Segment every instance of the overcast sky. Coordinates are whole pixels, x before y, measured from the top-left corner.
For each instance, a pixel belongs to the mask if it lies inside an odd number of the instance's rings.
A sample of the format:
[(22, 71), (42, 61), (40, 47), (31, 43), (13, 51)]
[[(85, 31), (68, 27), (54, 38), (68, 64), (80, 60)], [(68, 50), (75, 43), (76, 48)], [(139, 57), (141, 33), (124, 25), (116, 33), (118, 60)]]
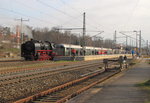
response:
[[(141, 30), (142, 32), (142, 36), (145, 40), (149, 40), (150, 41), (150, 8), (150, 0), (0, 0), (0, 25), (7, 26), (14, 26), (20, 22), (14, 20), (22, 17), (24, 19), (28, 19), (31, 21), (23, 23), (34, 27), (48, 27), (50, 28), (55, 26), (66, 27), (71, 27), (75, 28), (82, 27), (83, 12), (86, 12), (86, 30), (89, 31), (105, 31), (102, 35), (103, 37), (112, 39), (115, 30), (120, 31), (130, 31), (137, 30), (137, 31)], [(129, 32), (128, 35), (133, 35), (131, 36), (135, 37), (135, 33)], [(94, 33), (87, 32), (88, 35), (94, 35)], [(122, 35), (118, 33), (118, 37)], [(81, 32), (79, 29), (77, 32)]]

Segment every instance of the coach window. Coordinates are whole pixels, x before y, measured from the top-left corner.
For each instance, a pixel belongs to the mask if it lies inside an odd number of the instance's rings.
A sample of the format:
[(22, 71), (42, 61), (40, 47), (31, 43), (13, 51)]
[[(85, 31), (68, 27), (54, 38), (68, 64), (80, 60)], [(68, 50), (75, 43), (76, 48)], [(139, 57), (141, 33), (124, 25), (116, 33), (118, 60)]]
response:
[(70, 55), (70, 48), (66, 48), (66, 55)]

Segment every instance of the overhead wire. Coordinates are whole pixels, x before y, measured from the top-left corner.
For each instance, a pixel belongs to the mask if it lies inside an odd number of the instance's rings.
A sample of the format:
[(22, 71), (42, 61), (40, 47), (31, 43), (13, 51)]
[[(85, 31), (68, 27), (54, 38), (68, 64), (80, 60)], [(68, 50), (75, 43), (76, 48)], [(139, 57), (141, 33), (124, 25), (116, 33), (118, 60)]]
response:
[[(47, 15), (48, 17), (53, 17), (53, 19), (54, 19), (58, 21), (58, 19), (61, 19), (61, 18), (58, 18), (58, 16), (50, 15), (50, 14), (42, 11), (43, 11), (38, 9), (39, 13), (44, 14), (44, 15)], [(22, 3), (22, 2), (15, 0), (17, 4), (17, 3), (25, 7), (28, 8), (28, 9), (31, 8), (31, 10), (34, 10), (37, 11), (37, 9), (31, 6)], [(57, 18), (58, 18), (58, 19)]]
[(57, 8), (50, 5), (46, 3), (41, 1), (42, 0), (35, 0), (40, 3), (41, 3), (41, 4), (53, 9), (56, 10), (56, 11), (61, 13), (65, 15), (70, 17), (74, 18), (76, 18), (67, 13), (59, 9), (57, 9)]
[[(46, 7), (49, 7), (65, 15), (68, 16), (78, 21), (78, 22), (83, 20), (77, 20), (78, 18), (73, 16), (63, 11), (64, 11), (50, 5), (40, 0), (35, 0), (42, 4), (42, 5), (45, 5)], [(13, 13), (12, 13), (19, 14), (19, 15), (27, 16), (28, 17), (36, 19), (37, 20), (42, 22), (45, 22), (46, 23), (50, 21), (43, 20), (35, 17), (32, 17), (33, 16), (25, 15), (25, 14), (20, 13), (13, 10), (8, 10), (8, 9), (5, 9), (6, 10)], [(134, 8), (132, 15), (133, 15), (134, 12), (138, 4), (138, 3), (140, 0), (138, 0), (138, 2), (136, 3), (136, 6)], [(97, 30), (99, 29), (95, 25), (89, 24), (91, 26), (92, 25), (93, 28), (95, 28)], [(75, 11), (79, 13), (82, 13), (76, 10), (75, 8), (72, 7), (69, 7), (72, 8)], [(65, 4), (65, 1), (62, 1), (62, 0), (58, 0)], [(43, 11), (40, 11), (40, 13), (46, 14)], [(49, 23), (56, 24), (51, 22)], [(88, 20), (88, 19), (86, 18)], [(16, 0), (15, 0), (16, 1)], [(2, 9), (2, 8), (1, 8)], [(3, 8), (4, 9), (4, 8)], [(50, 16), (50, 15), (49, 16)], [(132, 16), (131, 16), (132, 17)], [(87, 23), (88, 24), (88, 23)]]
[[(81, 12), (75, 8), (74, 8), (69, 5), (67, 5), (67, 3), (63, 0), (58, 0), (60, 1), (64, 4), (71, 8), (73, 10), (80, 14), (83, 13)], [(91, 21), (95, 24), (92, 25), (91, 23), (86, 23), (89, 25), (98, 30), (99, 30), (97, 26), (94, 25), (98, 23), (96, 22), (92, 20), (91, 19), (90, 17), (90, 21)], [(89, 20), (88, 18), (85, 19)], [(101, 27), (100, 25), (99, 27)], [(98, 24), (98, 25), (99, 25), (100, 24)]]
[[(138, 5), (140, 1), (141, 0), (137, 0), (136, 4), (132, 11), (131, 15), (128, 19), (128, 22), (130, 18), (131, 19)], [(66, 2), (62, 0), (58, 0), (60, 1), (64, 4), (66, 4)], [(78, 12), (77, 10), (71, 7), (69, 8), (71, 8)], [(93, 27), (97, 29), (96, 25), (95, 27), (94, 25)], [(79, 13), (80, 13), (80, 12), (79, 11)], [(87, 18), (86, 17), (86, 19), (87, 19)], [(91, 25), (91, 24), (90, 23), (90, 25)]]
[(124, 26), (124, 27), (127, 26), (127, 25), (131, 20), (136, 10), (136, 8), (137, 8), (140, 1), (141, 0), (137, 0), (137, 3), (136, 1), (135, 5), (131, 11), (131, 15), (128, 16), (126, 23)]
[(48, 23), (48, 22), (53, 24), (55, 24), (49, 21), (43, 20), (36, 17), (30, 16), (16, 11), (5, 8), (1, 8), (0, 6), (0, 9), (5, 11), (9, 12), (23, 16), (32, 18), (37, 20), (41, 22)]
[[(37, 2), (41, 3), (41, 4), (51, 8), (55, 10), (56, 10), (56, 11), (61, 13), (74, 19), (79, 22), (79, 21), (81, 22), (83, 21), (79, 19), (73, 16), (72, 16), (69, 14), (59, 9), (57, 9), (57, 8), (50, 5), (46, 3), (41, 1), (42, 0), (37, 0)], [(92, 25), (87, 23), (89, 25), (98, 30), (98, 28)], [(79, 13), (80, 13), (80, 12), (79, 11)]]
[[(82, 20), (81, 20), (75, 16), (75, 17), (59, 9), (48, 4), (40, 0), (36, 0), (36, 1), (45, 6), (55, 10), (56, 11), (62, 14), (63, 14), (68, 17), (72, 18), (72, 19), (77, 21), (77, 22), (81, 23)], [(80, 15), (81, 15), (81, 14), (80, 13)], [(67, 21), (67, 23), (68, 23), (68, 22)]]
[[(46, 22), (46, 23), (50, 21), (46, 21), (32, 16), (26, 15), (25, 14), (16, 11), (18, 11), (12, 10), (13, 8), (11, 8), (11, 10), (6, 8), (0, 8), (1, 10), (5, 10), (5, 11), (13, 13), (13, 14), (21, 15), (27, 17), (33, 18), (39, 21), (41, 21), (41, 22)], [(24, 5), (23, 4), (15, 0), (17, 3)], [(40, 13), (44, 13), (44, 12), (40, 11)], [(31, 8), (33, 9), (33, 7), (30, 7)], [(28, 6), (29, 7), (29, 6)], [(59, 11), (60, 12), (60, 11)], [(63, 13), (64, 13), (64, 12)], [(66, 13), (65, 13), (66, 14)], [(72, 17), (72, 16), (71, 16)], [(74, 18), (74, 17), (73, 17)], [(76, 17), (75, 18), (76, 18)], [(51, 22), (52, 23), (52, 22)], [(54, 24), (54, 23), (53, 24)]]
[[(78, 19), (77, 18), (77, 17), (72, 16), (69, 14), (65, 12), (54, 7), (45, 3), (40, 1), (41, 0), (36, 0), (46, 6), (50, 7), (55, 10), (64, 14), (65, 15), (66, 15), (72, 18), (76, 18), (74, 20)], [(54, 17), (56, 19), (53, 15), (49, 15), (49, 14), (42, 11), (39, 12), (48, 16)], [(16, 2), (24, 6), (25, 6), (24, 4), (19, 1), (14, 0), (16, 1)], [(70, 7), (71, 8), (79, 13), (80, 12), (74, 9), (75, 8)], [(35, 10), (35, 8), (25, 5), (30, 8), (31, 8)], [(66, 2), (59, 0), (64, 3)], [(42, 19), (39, 21), (44, 21)], [(65, 23), (70, 23), (68, 21)], [(14, 12), (13, 9), (12, 12)], [(72, 22), (71, 20), (70, 24)], [(28, 15), (23, 15), (26, 16)], [(82, 21), (81, 19), (80, 21)], [(16, 13), (16, 12), (15, 11), (15, 13)], [(19, 14), (20, 14), (20, 13), (19, 12)], [(22, 15), (22, 14), (21, 13), (21, 15)], [(80, 13), (80, 15), (81, 15), (81, 14)], [(35, 17), (34, 16), (34, 18), (35, 18)], [(58, 20), (58, 19), (57, 18), (57, 20)], [(53, 24), (54, 24), (54, 23), (53, 22)], [(97, 28), (96, 27), (96, 29), (97, 29)]]
[[(50, 17), (53, 17), (55, 20), (60, 21), (61, 18), (58, 18), (58, 16), (56, 17), (56, 16), (51, 15), (47, 13), (40, 10), (38, 10), (40, 13), (44, 14)], [(37, 10), (37, 9), (34, 8), (28, 5), (25, 5), (22, 2), (15, 0), (18, 4), (21, 4), (23, 6), (27, 7), (27, 8), (31, 8), (31, 9)], [(71, 21), (72, 19), (62, 24), (57, 24), (61, 26), (61, 25), (70, 24), (73, 22)], [(73, 18), (78, 18), (79, 17), (82, 15), (80, 14), (80, 15)], [(73, 19), (74, 21), (75, 19)], [(57, 18), (58, 18), (58, 19)]]
[(67, 3), (63, 0), (59, 0), (62, 4), (66, 5), (73, 10), (80, 14), (83, 13), (78, 10), (74, 8), (69, 5), (67, 5)]

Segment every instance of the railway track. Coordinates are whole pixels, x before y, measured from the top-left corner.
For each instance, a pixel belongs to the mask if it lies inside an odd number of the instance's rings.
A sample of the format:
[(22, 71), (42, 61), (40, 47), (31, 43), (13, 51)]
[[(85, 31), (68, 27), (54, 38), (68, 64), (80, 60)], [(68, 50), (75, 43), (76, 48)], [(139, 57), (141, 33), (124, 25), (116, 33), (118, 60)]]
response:
[[(40, 70), (50, 68), (64, 67), (72, 65), (76, 65), (77, 64), (78, 66), (79, 62), (79, 61), (75, 62), (39, 62), (35, 63), (35, 66), (33, 61), (33, 64), (31, 61), (30, 64), (21, 65), (23, 66), (21, 67), (12, 67), (10, 70), (9, 68), (3, 69), (0, 67), (0, 73), (1, 75), (6, 74), (10, 74), (8, 75), (15, 73), (15, 74), (21, 72), (30, 71), (33, 72), (31, 71), (36, 70), (40, 69), (38, 70), (42, 69)], [(86, 63), (90, 63), (89, 61), (87, 62), (84, 61), (80, 61), (80, 63), (85, 64)], [(102, 62), (100, 61), (95, 61), (91, 63), (97, 62)], [(31, 66), (27, 66), (30, 65), (31, 64)]]
[(83, 77), (80, 78), (66, 83), (62, 85), (52, 88), (43, 92), (38, 93), (29, 97), (19, 100), (13, 103), (62, 103), (71, 98), (77, 95), (93, 86), (108, 79), (109, 78), (121, 72), (119, 68), (118, 66), (118, 68), (108, 69), (110, 70), (106, 71), (103, 69), (99, 70), (89, 73), (82, 75)]
[[(18, 75), (6, 76), (0, 78), (0, 86), (8, 85), (11, 84), (11, 85), (14, 84), (24, 82), (29, 80), (36, 79), (44, 77), (47, 77), (51, 75), (57, 74), (63, 72), (67, 72), (72, 71), (89, 68), (96, 68), (100, 67), (100, 64), (102, 68), (103, 64), (102, 62), (97, 62), (95, 63), (87, 63), (80, 65), (71, 66), (55, 69), (46, 69), (34, 72), (25, 73), (23, 74), (19, 73)], [(111, 63), (113, 63), (112, 61)]]
[(40, 64), (44, 64), (43, 65), (47, 63), (52, 63), (54, 62), (46, 61), (43, 62), (39, 61), (20, 61), (18, 62), (11, 62), (7, 63), (9, 62), (0, 63), (0, 68), (1, 72), (0, 70), (1, 75), (2, 73), (13, 72), (14, 72), (18, 70), (27, 69), (27, 66), (29, 69), (32, 65), (32, 67)]
[(78, 79), (56, 87), (40, 93), (34, 95), (18, 101), (14, 102), (15, 103), (29, 103), (27, 102), (32, 103), (62, 103), (71, 98), (84, 91), (98, 83), (99, 83), (107, 79), (120, 72), (120, 70), (118, 69), (113, 69), (109, 71), (105, 72), (105, 71), (106, 70), (102, 69), (93, 73), (93, 72), (89, 74), (88, 75)]
[[(0, 84), (0, 89), (3, 91), (1, 95), (0, 93), (0, 101), (4, 101), (7, 103), (14, 101), (27, 96), (28, 94), (28, 96), (32, 94), (32, 95), (54, 87), (68, 82), (72, 80), (75, 80), (84, 76), (89, 75), (89, 73), (93, 72), (94, 71), (98, 71), (102, 69), (98, 68), (100, 65), (100, 63), (96, 63), (92, 65), (92, 63), (89, 64), (89, 61), (87, 65), (86, 63), (79, 66), (79, 65), (69, 67), (67, 66), (64, 68), (59, 68), (56, 70), (52, 72), (52, 71), (48, 73), (42, 71), (41, 74), (38, 74), (27, 76), (20, 74), (18, 77), (5, 77), (1, 78)], [(23, 77), (19, 77), (19, 76), (23, 75), (21, 76)], [(63, 70), (58, 70), (61, 69)]]
[[(3, 68), (3, 66), (0, 67), (0, 74), (8, 74), (15, 73), (19, 72), (17, 73), (25, 71), (30, 71), (39, 69), (53, 67), (64, 66), (71, 65), (79, 63), (79, 62), (61, 62), (63, 63), (59, 62), (51, 62), (47, 61), (49, 62), (23, 62), (23, 64), (21, 63), (18, 64), (20, 65), (16, 65), (16, 63), (13, 67), (12, 65), (8, 66), (7, 65), (10, 65), (6, 63), (7, 64), (2, 64), (5, 65), (6, 65), (5, 67), (7, 68)], [(82, 63), (87, 63), (85, 61), (80, 61), (81, 64)]]
[(96, 67), (100, 66), (100, 63), (93, 63), (95, 64), (91, 63), (93, 64), (89, 63), (91, 64), (86, 64), (72, 67), (68, 67), (60, 69), (56, 69), (52, 70), (42, 71), (31, 73), (23, 74), (19, 75), (11, 76), (0, 78), (0, 85), (2, 86), (10, 84), (25, 82), (25, 81), (35, 79), (44, 77), (49, 76), (53, 74), (57, 74), (57, 73), (70, 71), (82, 69)]
[[(75, 65), (70, 65), (72, 63), (69, 62), (65, 63), (67, 64), (61, 63), (64, 65), (56, 66), (55, 62), (52, 67), (54, 67), (55, 68), (51, 68), (49, 65), (46, 69), (45, 67), (37, 69), (38, 68), (33, 69), (33, 71), (27, 69), (27, 72), (22, 72), (22, 71), (15, 73), (12, 75), (11, 76), (8, 72), (8, 75), (0, 76), (0, 89), (3, 91), (1, 95), (0, 93), (0, 101), (4, 101), (7, 103), (18, 100), (19, 99), (24, 98), (28, 96), (33, 95), (40, 92), (47, 90), (47, 89), (55, 87), (71, 81), (74, 80), (76, 80), (80, 78), (85, 77), (91, 74), (96, 74), (94, 73), (99, 72), (103, 69), (97, 68), (99, 67), (103, 67), (103, 65), (102, 61), (90, 61), (86, 62), (80, 62), (80, 66), (78, 61), (73, 63)], [(109, 65), (111, 65), (110, 63)], [(112, 63), (113, 65), (113, 62)]]

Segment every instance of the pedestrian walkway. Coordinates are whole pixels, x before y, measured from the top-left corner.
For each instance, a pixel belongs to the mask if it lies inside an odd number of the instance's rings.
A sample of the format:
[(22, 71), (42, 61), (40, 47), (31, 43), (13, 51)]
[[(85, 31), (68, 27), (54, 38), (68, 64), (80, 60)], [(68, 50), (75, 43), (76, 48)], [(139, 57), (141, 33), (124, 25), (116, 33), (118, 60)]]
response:
[(148, 94), (135, 85), (137, 84), (145, 81), (149, 79), (150, 79), (150, 65), (146, 63), (145, 64), (145, 60), (142, 60), (142, 62), (138, 64), (135, 68), (129, 70), (124, 73), (123, 76), (120, 77), (116, 79), (112, 80), (109, 81), (109, 82), (102, 86), (103, 85), (99, 84), (98, 85), (94, 87), (82, 94), (76, 97), (68, 103), (145, 103), (146, 100), (147, 102), (148, 96)]

